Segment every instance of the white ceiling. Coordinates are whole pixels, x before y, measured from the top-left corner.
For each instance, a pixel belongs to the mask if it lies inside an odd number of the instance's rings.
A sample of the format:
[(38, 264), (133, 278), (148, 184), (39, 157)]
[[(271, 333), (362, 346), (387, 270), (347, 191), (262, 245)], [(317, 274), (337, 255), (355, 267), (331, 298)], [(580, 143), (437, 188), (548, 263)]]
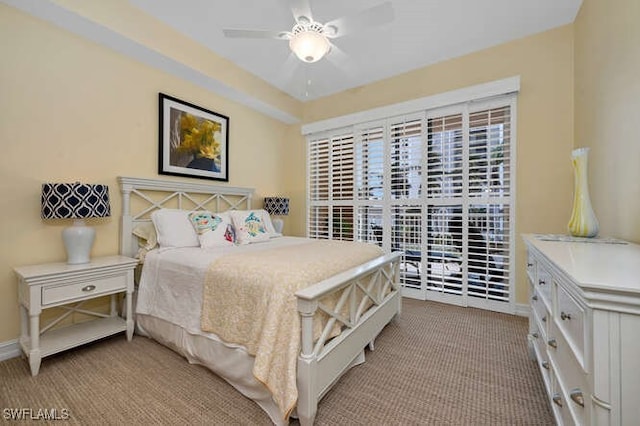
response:
[[(231, 39), (223, 37), (222, 28), (288, 31), (295, 24), (288, 0), (246, 0), (226, 1), (204, 0), (129, 0), (132, 4), (202, 44), (217, 54), (226, 58), (296, 98), (305, 101), (339, 92), (515, 39), (573, 22), (583, 0), (391, 0), (395, 16), (391, 23), (371, 28), (333, 40), (334, 46), (326, 58), (312, 64), (303, 63), (290, 52), (287, 41), (272, 39)], [(379, 4), (385, 0), (310, 0), (314, 20), (323, 23), (342, 16), (351, 15)]]

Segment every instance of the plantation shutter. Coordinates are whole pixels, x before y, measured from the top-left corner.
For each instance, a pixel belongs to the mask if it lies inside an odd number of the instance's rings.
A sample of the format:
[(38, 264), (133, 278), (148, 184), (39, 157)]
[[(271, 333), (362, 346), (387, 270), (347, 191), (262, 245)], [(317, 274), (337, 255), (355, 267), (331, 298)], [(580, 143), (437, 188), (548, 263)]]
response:
[(359, 128), (356, 132), (355, 155), (355, 172), (357, 207), (356, 219), (357, 225), (357, 232), (356, 239), (359, 241), (372, 242), (382, 247), (383, 217), (383, 207), (382, 202), (384, 195), (384, 127), (375, 125)]
[(402, 117), (389, 120), (390, 168), (390, 183), (391, 243), (391, 251), (403, 251), (403, 265), (400, 276), (402, 285), (409, 288), (420, 288), (421, 284), (422, 264), (422, 225), (423, 207), (421, 199), (422, 185), (423, 144), (422, 135), (422, 118), (424, 114), (411, 117)]
[(511, 244), (510, 238), (511, 166), (511, 109), (507, 106), (470, 112), (469, 117), (469, 195), (470, 201), (468, 219), (468, 290), (470, 296), (492, 300), (508, 300), (510, 291), (509, 286), (510, 254)]
[(355, 168), (356, 174), (357, 200), (381, 200), (383, 197), (384, 164), (383, 127), (370, 128), (362, 129), (358, 132), (355, 150), (356, 154), (356, 163)]
[(354, 234), (354, 210), (353, 206), (354, 192), (354, 140), (352, 132), (331, 138), (331, 200), (333, 201), (331, 209), (331, 238), (338, 240), (353, 240)]
[(463, 221), (464, 159), (463, 114), (457, 114), (438, 115), (427, 117), (427, 178), (428, 186), (427, 201), (429, 205), (427, 213), (427, 258), (428, 268), (426, 288), (431, 291), (458, 295), (462, 294), (464, 273)]
[(509, 312), (514, 303), (512, 268), (513, 244), (513, 167), (515, 163), (512, 132), (515, 97), (506, 96), (448, 106), (408, 115), (359, 124), (309, 139), (308, 198), (308, 235), (313, 238), (328, 238), (372, 242), (386, 250), (403, 252), (400, 268), (400, 278), (404, 295)]
[(309, 141), (308, 150), (308, 186), (307, 190), (310, 202), (307, 220), (307, 235), (311, 238), (330, 238), (329, 231), (329, 222), (328, 205), (330, 185), (330, 165), (329, 158), (330, 146), (328, 138), (321, 138)]
[(353, 134), (348, 134), (331, 138), (331, 190), (332, 200), (353, 200), (354, 180), (354, 147)]
[(419, 118), (406, 121), (392, 121), (390, 125), (391, 165), (391, 199), (398, 200), (419, 199), (421, 194), (421, 182), (422, 160), (423, 156), (422, 149), (422, 120)]
[(446, 116), (429, 118), (427, 134), (428, 146), (427, 154), (428, 182), (428, 191), (427, 196), (431, 199), (451, 200), (462, 196), (463, 186), (463, 141), (462, 114), (455, 114)]

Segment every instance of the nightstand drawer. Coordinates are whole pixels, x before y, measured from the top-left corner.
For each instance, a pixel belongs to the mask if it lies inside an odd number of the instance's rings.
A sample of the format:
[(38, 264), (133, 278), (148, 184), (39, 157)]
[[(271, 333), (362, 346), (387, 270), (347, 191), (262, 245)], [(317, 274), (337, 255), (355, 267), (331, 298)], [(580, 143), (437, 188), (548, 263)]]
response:
[(125, 275), (121, 275), (86, 281), (54, 286), (47, 286), (42, 288), (42, 305), (59, 304), (85, 298), (91, 298), (101, 294), (105, 294), (113, 292), (126, 290), (127, 282)]

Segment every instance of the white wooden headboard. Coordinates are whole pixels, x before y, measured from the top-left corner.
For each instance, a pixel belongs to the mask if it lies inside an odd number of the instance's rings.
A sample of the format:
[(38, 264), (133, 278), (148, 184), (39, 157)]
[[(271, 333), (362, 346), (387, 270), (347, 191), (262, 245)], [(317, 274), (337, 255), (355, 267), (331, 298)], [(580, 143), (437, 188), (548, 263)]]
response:
[(189, 210), (208, 210), (214, 212), (220, 212), (237, 209), (251, 209), (251, 202), (254, 192), (254, 188), (246, 188), (210, 185), (211, 184), (127, 177), (118, 177), (122, 195), (122, 209), (120, 247), (120, 251), (122, 255), (133, 257), (137, 254), (138, 248), (137, 238), (131, 233), (137, 224), (151, 221), (150, 214), (155, 210), (162, 208), (175, 208)]

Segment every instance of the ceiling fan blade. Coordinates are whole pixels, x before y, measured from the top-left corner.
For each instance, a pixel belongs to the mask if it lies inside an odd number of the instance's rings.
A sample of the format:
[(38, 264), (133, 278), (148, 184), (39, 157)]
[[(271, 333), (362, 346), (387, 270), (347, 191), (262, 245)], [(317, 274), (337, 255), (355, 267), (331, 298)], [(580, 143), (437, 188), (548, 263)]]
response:
[(372, 27), (381, 25), (390, 22), (394, 19), (394, 11), (391, 2), (385, 2), (356, 14), (347, 16), (330, 21), (325, 24), (325, 35), (330, 38), (335, 38)]
[(309, 0), (289, 0), (291, 10), (296, 23), (303, 24), (307, 24), (313, 21)]
[(298, 67), (302, 63), (298, 59), (293, 52), (289, 52), (287, 58), (283, 64), (279, 68), (277, 76), (277, 79), (281, 87), (285, 87), (292, 79)]
[(357, 70), (350, 56), (348, 55), (337, 46), (333, 43), (331, 43), (331, 48), (329, 52), (325, 58), (330, 62), (344, 74), (350, 79), (356, 78), (357, 74)]
[(288, 40), (292, 34), (286, 31), (254, 30), (236, 29), (223, 29), (223, 33), (225, 37), (232, 38), (245, 38), (260, 39), (264, 38), (271, 39), (271, 38), (275, 39)]

